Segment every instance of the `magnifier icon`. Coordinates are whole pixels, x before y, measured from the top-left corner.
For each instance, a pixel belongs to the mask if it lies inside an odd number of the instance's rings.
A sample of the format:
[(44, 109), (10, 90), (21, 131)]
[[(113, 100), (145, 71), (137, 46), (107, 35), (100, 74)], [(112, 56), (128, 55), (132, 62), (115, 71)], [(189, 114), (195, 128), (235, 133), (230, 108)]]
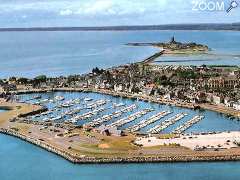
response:
[(228, 14), (232, 9), (233, 9), (238, 7), (238, 3), (235, 1), (231, 1), (230, 6), (226, 11), (227, 11)]

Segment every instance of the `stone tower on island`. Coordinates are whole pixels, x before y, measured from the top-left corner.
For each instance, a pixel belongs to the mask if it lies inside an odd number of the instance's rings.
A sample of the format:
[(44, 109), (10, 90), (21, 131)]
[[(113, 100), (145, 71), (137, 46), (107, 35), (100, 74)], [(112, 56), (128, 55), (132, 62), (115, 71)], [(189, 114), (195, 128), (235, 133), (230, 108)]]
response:
[(170, 43), (176, 43), (175, 38), (176, 37), (172, 36)]

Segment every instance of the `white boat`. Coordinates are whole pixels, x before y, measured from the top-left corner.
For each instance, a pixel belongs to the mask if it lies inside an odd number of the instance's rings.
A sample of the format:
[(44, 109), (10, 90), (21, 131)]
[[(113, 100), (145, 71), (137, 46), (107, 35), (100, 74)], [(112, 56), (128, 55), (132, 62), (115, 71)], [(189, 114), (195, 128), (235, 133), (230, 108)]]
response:
[(37, 95), (32, 98), (34, 99), (41, 99), (43, 97), (41, 95)]
[(47, 118), (43, 118), (42, 121), (48, 121), (50, 119), (46, 117)]
[(84, 98), (84, 101), (92, 101), (94, 99), (90, 98)]
[(54, 121), (59, 120), (63, 117), (62, 116), (58, 116), (51, 119), (51, 121)]
[(114, 108), (124, 106), (126, 104), (122, 103), (118, 103), (120, 104), (114, 103), (113, 102), (113, 106)]
[(40, 101), (43, 103), (45, 103), (49, 101), (49, 99), (44, 99)]
[(58, 101), (63, 101), (65, 98), (62, 96), (55, 96), (54, 99)]

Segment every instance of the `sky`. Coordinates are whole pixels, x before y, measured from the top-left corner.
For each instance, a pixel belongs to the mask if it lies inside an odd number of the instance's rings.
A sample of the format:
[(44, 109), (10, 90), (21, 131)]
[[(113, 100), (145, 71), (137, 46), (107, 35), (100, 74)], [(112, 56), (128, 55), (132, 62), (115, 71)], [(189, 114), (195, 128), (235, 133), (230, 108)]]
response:
[[(231, 0), (0, 0), (0, 27), (50, 27), (97, 26), (107, 26), (130, 25), (149, 25), (170, 24), (193, 23), (223, 23), (240, 22), (240, 0), (236, 0), (239, 5), (228, 13), (225, 11), (231, 5)], [(220, 5), (223, 3), (224, 7)]]

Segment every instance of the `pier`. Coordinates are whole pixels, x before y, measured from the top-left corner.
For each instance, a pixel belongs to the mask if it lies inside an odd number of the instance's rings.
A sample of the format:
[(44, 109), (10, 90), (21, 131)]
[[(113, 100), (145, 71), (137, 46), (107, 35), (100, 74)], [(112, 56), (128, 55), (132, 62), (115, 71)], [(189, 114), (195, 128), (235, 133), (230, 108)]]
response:
[(155, 59), (163, 55), (165, 51), (166, 50), (160, 50), (162, 51), (158, 52), (144, 60), (143, 63), (151, 63), (155, 61)]
[(187, 130), (189, 128), (193, 125), (197, 123), (203, 119), (205, 117), (203, 116), (198, 115), (196, 116), (195, 116), (190, 120), (186, 122), (178, 127), (172, 132), (175, 134), (180, 134)]
[(111, 124), (107, 125), (107, 126), (111, 127), (109, 126), (113, 127), (114, 126), (119, 127), (131, 122), (137, 119), (138, 118), (139, 118), (147, 114), (147, 113), (152, 111), (152, 109), (144, 109), (144, 110), (136, 112), (137, 113), (132, 114), (127, 117), (120, 119), (119, 120), (114, 122)]
[(110, 120), (114, 117), (115, 117), (115, 118), (120, 116), (124, 113), (133, 111), (133, 110), (138, 107), (134, 104), (129, 106), (128, 106), (121, 109), (110, 114), (102, 116), (102, 117), (95, 119), (90, 122), (84, 124), (84, 126), (97, 127), (95, 126), (101, 125), (101, 124)]
[(96, 115), (100, 113), (101, 112), (105, 111), (107, 109), (105, 108), (98, 108), (100, 109), (96, 109), (92, 111), (90, 111), (81, 115), (78, 115), (74, 117), (69, 120), (70, 122), (75, 123), (80, 120), (85, 120), (83, 119), (91, 118), (91, 117)]
[(154, 127), (148, 130), (147, 133), (150, 133), (155, 134), (159, 133), (171, 125), (175, 124), (176, 122), (180, 120), (186, 116), (188, 115), (185, 113), (180, 113), (162, 122), (158, 125), (157, 125)]
[(161, 112), (160, 112), (150, 117), (149, 119), (140, 121), (139, 123), (131, 127), (127, 128), (128, 131), (133, 132), (140, 130), (140, 129), (145, 127), (155, 122), (173, 112), (169, 111), (163, 111)]

